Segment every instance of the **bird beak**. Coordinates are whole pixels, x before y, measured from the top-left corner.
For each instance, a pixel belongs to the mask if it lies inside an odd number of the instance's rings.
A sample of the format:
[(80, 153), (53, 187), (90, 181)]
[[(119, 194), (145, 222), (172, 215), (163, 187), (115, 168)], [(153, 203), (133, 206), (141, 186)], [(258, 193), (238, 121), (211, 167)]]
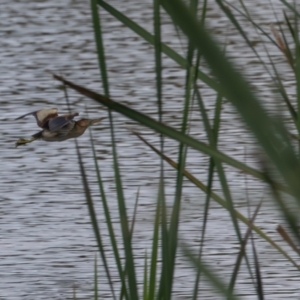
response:
[(102, 117), (102, 118), (95, 119), (91, 119), (90, 121), (90, 125), (92, 125), (100, 122), (105, 119), (106, 119), (106, 117)]

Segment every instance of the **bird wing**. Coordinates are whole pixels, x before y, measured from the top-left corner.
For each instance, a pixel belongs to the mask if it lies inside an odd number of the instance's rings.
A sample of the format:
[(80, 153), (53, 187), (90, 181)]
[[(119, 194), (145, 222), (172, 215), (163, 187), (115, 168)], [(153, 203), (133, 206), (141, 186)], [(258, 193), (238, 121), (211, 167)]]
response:
[(46, 124), (50, 118), (54, 118), (58, 116), (58, 112), (57, 108), (52, 108), (50, 109), (44, 109), (28, 113), (17, 118), (15, 119), (17, 120), (21, 119), (29, 115), (33, 115), (36, 118), (37, 124), (39, 127), (44, 128)]
[[(78, 115), (78, 113), (73, 113), (71, 114), (62, 116), (54, 117), (56, 118), (51, 118), (48, 123), (49, 130), (53, 132), (64, 129), (64, 130), (68, 131), (72, 129), (74, 125), (73, 123), (73, 126), (65, 126), (67, 125), (72, 121), (74, 117)], [(63, 128), (64, 127), (66, 128)]]

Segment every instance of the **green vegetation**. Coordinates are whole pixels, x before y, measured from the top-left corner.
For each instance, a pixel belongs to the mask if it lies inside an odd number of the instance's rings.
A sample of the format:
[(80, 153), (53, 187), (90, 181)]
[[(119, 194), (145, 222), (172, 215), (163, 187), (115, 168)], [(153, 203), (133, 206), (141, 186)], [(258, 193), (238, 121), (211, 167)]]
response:
[[(242, 261), (245, 260), (251, 279), (249, 283), (254, 285), (259, 299), (264, 299), (263, 285), (258, 254), (253, 237), (253, 231), (258, 238), (265, 240), (298, 270), (299, 267), (292, 257), (255, 224), (255, 218), (259, 213), (260, 203), (252, 216), (245, 217), (235, 207), (224, 166), (228, 165), (264, 182), (271, 192), (274, 209), (279, 209), (286, 221), (285, 226), (289, 229), (290, 235), (280, 226), (278, 231), (289, 245), (298, 253), (297, 247), (300, 241), (298, 226), (300, 207), (300, 175), (299, 144), (300, 122), (298, 115), (300, 104), (300, 47), (298, 35), (298, 22), (300, 15), (293, 6), (282, 0), (288, 14), (294, 16), (292, 21), (285, 15), (287, 30), (272, 27), (273, 34), (266, 33), (251, 17), (244, 3), (240, 1), (242, 11), (221, 0), (216, 0), (215, 4), (219, 6), (272, 78), (279, 97), (285, 102), (292, 124), (298, 133), (294, 141), (282, 118), (267, 111), (244, 78), (226, 57), (224, 50), (213, 40), (212, 36), (205, 28), (207, 1), (203, 2), (200, 7), (198, 1), (191, 0), (188, 5), (179, 0), (153, 0), (153, 16), (154, 36), (104, 1), (91, 0), (91, 8), (99, 66), (104, 95), (92, 91), (54, 74), (54, 77), (69, 87), (107, 107), (109, 114), (116, 188), (116, 200), (118, 204), (123, 246), (118, 246), (112, 222), (99, 166), (97, 161), (92, 136), (91, 141), (95, 160), (96, 172), (111, 245), (118, 274), (122, 289), (116, 290), (111, 278), (111, 268), (108, 264), (86, 175), (78, 147), (78, 156), (86, 198), (100, 254), (111, 291), (111, 298), (134, 299), (172, 299), (172, 290), (177, 251), (181, 251), (195, 268), (194, 289), (190, 291), (189, 299), (198, 299), (199, 282), (204, 279), (209, 281), (216, 291), (228, 299), (237, 299), (234, 290)], [(143, 286), (138, 286), (136, 267), (132, 239), (134, 232), (134, 219), (130, 222), (127, 213), (114, 133), (114, 126), (111, 111), (115, 111), (161, 134), (160, 149), (156, 149), (138, 133), (133, 133), (157, 154), (161, 162), (165, 161), (177, 170), (176, 193), (171, 211), (167, 213), (165, 198), (165, 189), (163, 163), (161, 163), (161, 172), (157, 176), (159, 184), (155, 217), (153, 221), (152, 249), (145, 249), (145, 260)], [(127, 26), (155, 48), (154, 61), (156, 76), (158, 122), (144, 114), (111, 99), (106, 68), (105, 53), (98, 8), (103, 9)], [(240, 248), (229, 283), (216, 274), (203, 258), (207, 218), (211, 201), (215, 201), (229, 212)], [(218, 148), (218, 139), (224, 99), (231, 103), (255, 139), (258, 146), (261, 150), (261, 167), (256, 169), (221, 152)], [(181, 121), (181, 130), (177, 130), (163, 123), (162, 68), (162, 53), (168, 56), (186, 70), (185, 95)], [(203, 211), (203, 221), (201, 237), (198, 249), (193, 249), (180, 240), (178, 229), (181, 219), (182, 190), (184, 176), (204, 193), (206, 201)], [(266, 49), (267, 56), (271, 64), (267, 65), (250, 41), (235, 15), (244, 17), (264, 37), (268, 38), (281, 50), (295, 77), (296, 100), (285, 89), (279, 72)], [(187, 51), (185, 59), (161, 41), (161, 13), (168, 13), (177, 29), (187, 36)], [(207, 184), (203, 183), (185, 169), (188, 148), (192, 148), (206, 155), (209, 162), (207, 173)], [(189, 136), (188, 128), (192, 100), (197, 102), (208, 140), (208, 145)], [(216, 93), (214, 119), (209, 120), (198, 83), (203, 82)], [(177, 162), (164, 155), (164, 135), (179, 142)], [(213, 190), (214, 173), (221, 185), (224, 199)], [(210, 76), (200, 69), (204, 59), (215, 76)], [(247, 225), (248, 231), (243, 235), (240, 226), (241, 222)], [(247, 253), (246, 246), (248, 242), (252, 244), (252, 254)], [(95, 300), (99, 293), (95, 284)], [(97, 270), (95, 266), (95, 282), (97, 281)], [(125, 249), (121, 254), (120, 248)]]

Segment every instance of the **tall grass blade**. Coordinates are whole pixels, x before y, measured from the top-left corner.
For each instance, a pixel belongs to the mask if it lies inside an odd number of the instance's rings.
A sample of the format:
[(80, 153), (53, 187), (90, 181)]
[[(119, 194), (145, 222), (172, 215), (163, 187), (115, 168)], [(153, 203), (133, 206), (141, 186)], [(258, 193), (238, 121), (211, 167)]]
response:
[[(98, 228), (96, 216), (93, 206), (92, 198), (91, 197), (89, 193), (89, 186), (88, 188), (86, 177), (84, 179), (85, 174), (81, 172), (82, 179), (84, 184), (87, 203), (89, 210), (89, 212), (93, 226), (97, 242), (98, 242), (98, 249), (100, 253), (103, 263), (107, 278), (108, 279), (113, 298), (116, 299), (116, 298), (111, 278), (106, 258), (105, 253), (105, 251), (102, 242), (100, 232)], [(66, 100), (69, 113), (71, 112), (71, 107), (67, 90), (67, 88), (64, 84), (64, 89), (65, 98)], [(90, 138), (92, 146), (93, 152), (93, 156), (96, 163), (96, 157), (95, 152), (92, 135), (91, 134), (91, 129), (90, 131)], [(78, 159), (82, 160), (81, 159), (81, 157), (77, 141), (75, 138), (75, 145), (77, 152)], [(83, 172), (84, 170), (83, 166), (82, 164)], [(97, 169), (98, 173), (99, 175), (99, 170)]]
[[(109, 111), (110, 126), (112, 143), (113, 159), (115, 174), (115, 179), (119, 211), (122, 232), (126, 261), (126, 270), (128, 273), (128, 283), (130, 296), (131, 300), (138, 299), (138, 289), (136, 279), (131, 242), (131, 238), (129, 228), (126, 210), (125, 199), (123, 194), (123, 190), (120, 172), (119, 173), (119, 168), (117, 156), (117, 152), (115, 142), (113, 121), (111, 112)], [(99, 16), (97, 10), (97, 3), (95, 0), (91, 0), (92, 14), (96, 41), (97, 49), (99, 60), (99, 65), (101, 72), (105, 94), (108, 98), (109, 94), (109, 89), (107, 77), (104, 49), (102, 41), (102, 36), (100, 28)]]
[(77, 300), (76, 293), (76, 289), (74, 285), (73, 287), (73, 300)]
[[(222, 164), (218, 160), (214, 160), (210, 162), (211, 169), (209, 170), (213, 172), (213, 166), (216, 165), (223, 192), (226, 200), (230, 208), (229, 210), (234, 228), (238, 239), (240, 243), (242, 243), (242, 239), (237, 219), (235, 213), (234, 206), (230, 191)], [(220, 106), (222, 97), (220, 95), (217, 99), (216, 111), (214, 129), (212, 130), (207, 116), (205, 107), (199, 92), (197, 88), (196, 93), (197, 97), (199, 106), (204, 124), (208, 137), (210, 145), (217, 150), (217, 140), (219, 127), (220, 117)], [(246, 255), (246, 261), (249, 272), (251, 272), (249, 261)], [(210, 179), (209, 181), (208, 188), (211, 189)], [(208, 190), (207, 196), (210, 194), (210, 190)], [(206, 198), (207, 203), (209, 201), (209, 197)]]
[(161, 276), (159, 284), (159, 287), (156, 299), (170, 299), (169, 286), (170, 279), (167, 277), (169, 276), (168, 272), (170, 263), (169, 256), (170, 251), (169, 248), (169, 234), (167, 226), (167, 216), (165, 198), (163, 177), (161, 177), (159, 185), (158, 202), (160, 206), (161, 213), (160, 218), (161, 216), (161, 252), (162, 257)]
[[(163, 113), (162, 90), (162, 54), (161, 31), (160, 8), (159, 0), (154, 0), (153, 3), (153, 7), (154, 7), (153, 11), (154, 21), (154, 35), (155, 57), (155, 62), (156, 82), (157, 98), (158, 110), (158, 114), (159, 122), (162, 123), (163, 121)], [(160, 148), (161, 152), (164, 152), (164, 139), (163, 134), (160, 134)], [(164, 168), (163, 159), (161, 159), (161, 176), (163, 177), (164, 172)]]
[[(154, 299), (156, 290), (156, 277), (157, 261), (159, 237), (159, 218), (161, 218), (162, 244), (161, 248), (163, 260), (161, 271), (160, 287), (159, 288), (158, 294), (161, 294), (163, 299), (169, 299), (166, 292), (168, 289), (170, 278), (167, 273), (169, 269), (168, 251), (169, 251), (168, 245), (169, 235), (167, 228), (166, 214), (164, 192), (164, 163), (162, 158), (161, 158), (159, 191), (157, 205), (154, 227), (152, 250), (149, 281), (149, 290), (147, 296), (148, 299)], [(137, 25), (129, 21), (129, 24), (134, 25), (138, 32), (143, 33), (143, 38), (152, 40), (155, 47), (155, 60), (156, 84), (159, 122), (163, 123), (163, 113), (162, 90), (162, 52), (163, 47), (166, 48), (161, 41), (161, 30), (160, 7), (160, 0), (153, 0), (154, 14), (154, 37)], [(164, 150), (164, 138), (162, 132), (160, 135), (160, 146), (162, 153)], [(124, 21), (129, 20), (123, 16)]]
[(134, 230), (134, 227), (136, 219), (137, 214), (137, 210), (139, 199), (140, 188), (138, 188), (137, 194), (136, 198), (135, 203), (133, 214), (131, 226), (130, 231), (130, 238), (132, 239), (133, 234)]
[(254, 262), (256, 277), (256, 281), (257, 285), (256, 287), (258, 298), (259, 300), (263, 300), (264, 298), (263, 285), (259, 262), (257, 253), (254, 242), (254, 239), (253, 236), (251, 240), (252, 244), (252, 249), (254, 258)]
[[(202, 228), (201, 231), (200, 244), (198, 256), (198, 260), (202, 260), (202, 255), (205, 242), (205, 236), (208, 219), (209, 213), (209, 208), (210, 202), (213, 183), (214, 167), (215, 169), (214, 160), (210, 158), (208, 173), (207, 191), (206, 196), (204, 209), (203, 216)], [(195, 281), (193, 293), (193, 300), (197, 300), (198, 293), (199, 289), (201, 271), (202, 270), (198, 269)]]
[[(295, 72), (296, 84), (297, 102), (297, 107), (298, 115), (299, 117), (300, 107), (300, 47), (298, 34), (299, 34), (298, 26), (298, 22), (296, 18), (295, 31), (295, 45), (296, 49), (295, 50), (296, 54), (295, 65)], [(300, 134), (300, 119), (298, 116), (297, 120), (297, 124), (298, 134)], [(299, 145), (299, 151), (300, 149), (300, 143)]]
[[(241, 243), (241, 236), (237, 220), (234, 213), (234, 207), (232, 199), (224, 170), (221, 163), (217, 160), (214, 160), (214, 162), (218, 171), (219, 177), (222, 187), (223, 192), (225, 196), (225, 198), (229, 205), (230, 209), (231, 219), (233, 223), (237, 236)], [(207, 133), (210, 145), (212, 148), (217, 149), (217, 139), (214, 138), (212, 130), (210, 126), (204, 105), (199, 92), (197, 90), (196, 94), (198, 99), (198, 102), (204, 124), (205, 129)], [(219, 128), (215, 128), (216, 131)]]
[[(102, 7), (113, 16), (137, 34), (146, 40), (150, 44), (154, 45), (154, 36), (152, 35), (136, 23), (117, 10), (106, 2), (101, 0), (97, 0), (98, 4)], [(172, 59), (184, 68), (188, 67), (187, 61), (180, 55), (172, 49), (163, 43), (161, 42), (162, 52)], [(203, 72), (199, 71), (198, 74), (198, 78), (206, 84), (213, 89), (217, 91), (219, 90), (219, 84), (215, 80), (211, 78)]]
[(94, 270), (94, 299), (97, 300), (98, 300), (98, 277), (97, 262), (97, 257), (95, 254)]
[(161, 54), (162, 50), (161, 39), (161, 30), (160, 13), (160, 9), (159, 0), (155, 0), (153, 1), (154, 11), (154, 35), (155, 57), (155, 61), (156, 81), (157, 99), (158, 107), (158, 111), (159, 121), (162, 122), (162, 111), (163, 113), (162, 106), (162, 61)]
[(222, 296), (223, 297), (229, 300), (234, 300), (238, 299), (236, 296), (232, 295), (228, 289), (226, 287), (225, 283), (215, 274), (211, 271), (212, 268), (208, 266), (201, 260), (197, 259), (196, 255), (193, 254), (190, 250), (188, 246), (184, 244), (182, 244), (182, 251), (185, 256), (190, 260), (192, 264), (196, 269), (201, 271), (214, 287)]
[[(208, 188), (206, 196), (205, 205), (203, 215), (202, 229), (201, 231), (200, 244), (199, 248), (198, 259), (201, 260), (205, 239), (206, 227), (208, 219), (208, 214), (210, 201), (211, 197), (210, 197), (213, 181), (214, 167), (215, 167), (213, 158), (210, 158), (209, 162), (208, 175), (208, 185), (207, 183)], [(198, 50), (196, 61), (196, 72), (193, 85), (194, 91), (193, 100), (197, 94), (198, 101), (202, 101), (200, 93), (197, 86), (197, 72), (199, 69), (201, 59), (201, 55)], [(197, 299), (199, 289), (200, 277), (201, 274), (199, 268), (197, 271), (193, 292), (193, 300)], [(205, 110), (202, 110), (199, 104), (199, 109), (201, 113), (203, 121), (207, 135), (211, 135), (213, 133), (209, 131), (209, 123)], [(203, 4), (201, 17), (200, 21), (202, 26), (205, 26), (205, 21), (207, 6), (207, 1), (205, 0)], [(195, 6), (197, 9), (198, 1), (193, 1)], [(195, 9), (195, 14), (197, 10)]]
[(98, 225), (96, 214), (94, 208), (93, 201), (91, 196), (89, 187), (83, 164), (82, 159), (77, 141), (78, 140), (75, 140), (76, 148), (80, 170), (81, 175), (84, 188), (84, 191), (90, 216), (96, 239), (98, 247), (104, 266), (111, 290), (113, 298), (116, 299), (110, 274), (105, 255), (105, 253), (102, 241), (100, 234), (100, 229)]
[(148, 299), (148, 266), (147, 251), (145, 253), (144, 271), (143, 288), (143, 299), (146, 300)]
[[(171, 296), (173, 281), (174, 271), (176, 256), (178, 234), (178, 230), (180, 214), (181, 200), (182, 193), (183, 175), (182, 171), (184, 170), (185, 166), (186, 159), (187, 153), (187, 147), (181, 142), (179, 146), (178, 163), (175, 197), (172, 211), (171, 216), (169, 231), (169, 247), (170, 251), (169, 256), (170, 263), (169, 274), (168, 279), (169, 277), (169, 293)], [(186, 78), (186, 84), (185, 101), (182, 119), (182, 124), (181, 133), (185, 134), (187, 130), (187, 126), (191, 94), (192, 85), (194, 80), (194, 76), (193, 67), (187, 69)], [(191, 66), (192, 62), (193, 51), (190, 47), (188, 52), (188, 57), (187, 59)]]
[[(198, 89), (196, 93), (198, 100), (198, 102), (205, 128), (208, 136), (209, 142), (211, 146), (217, 149), (217, 141), (220, 119), (220, 109), (221, 99), (220, 95), (217, 99), (216, 111), (214, 128), (212, 131), (206, 112), (205, 107), (199, 92), (198, 93)], [(236, 218), (234, 206), (230, 191), (222, 164), (218, 160), (214, 160), (211, 164), (216, 166), (222, 188), (226, 201), (228, 204), (230, 209), (229, 210), (234, 228), (238, 239), (241, 244), (243, 243), (239, 227), (237, 218)], [(251, 270), (248, 258), (249, 257), (245, 256), (246, 261), (249, 272), (251, 273)], [(209, 184), (207, 188), (212, 188)], [(212, 191), (209, 190), (207, 194)], [(209, 200), (207, 197), (207, 201)]]
[[(219, 93), (216, 100), (215, 110), (214, 121), (213, 129), (211, 130), (209, 122), (201, 95), (197, 88), (195, 89), (198, 101), (199, 108), (202, 116), (203, 121), (208, 138), (214, 145), (217, 145), (219, 129), (221, 111), (222, 101), (222, 97)], [(213, 179), (215, 164), (213, 158), (210, 158), (209, 166), (208, 171), (208, 177), (206, 197), (204, 210), (203, 214), (203, 218), (201, 234), (199, 252), (198, 259), (201, 260), (205, 239), (206, 227), (208, 220), (208, 214), (211, 195), (213, 183)], [(193, 294), (193, 299), (196, 300), (197, 298), (199, 288), (200, 276), (200, 271), (198, 268), (195, 282)]]
[[(132, 237), (133, 235), (135, 222), (137, 213), (137, 209), (139, 197), (139, 193), (140, 189), (138, 189), (138, 190), (135, 203), (133, 215), (132, 220), (130, 231), (130, 239), (132, 242)], [(122, 300), (125, 295), (126, 291), (126, 287), (125, 284), (122, 284), (121, 293), (121, 297), (120, 297)], [(125, 262), (125, 269), (123, 273), (124, 275), (124, 277), (125, 279), (128, 273), (127, 268), (128, 270), (127, 262)]]
[(159, 245), (159, 229), (161, 214), (161, 207), (162, 205), (160, 199), (158, 198), (154, 223), (153, 235), (152, 242), (152, 248), (150, 265), (149, 284), (149, 290), (147, 299), (151, 300), (155, 299), (156, 285), (156, 274), (157, 266), (158, 258), (157, 260)]
[[(118, 271), (121, 282), (123, 287), (126, 287), (125, 279), (125, 277), (123, 274), (122, 264), (121, 261), (114, 231), (112, 223), (112, 219), (110, 213), (104, 188), (102, 179), (101, 174), (97, 160), (95, 148), (93, 140), (92, 132), (93, 131), (89, 130), (92, 149), (92, 153), (93, 155), (96, 172), (98, 184), (104, 212), (107, 227), (113, 251), (114, 256)], [(128, 292), (127, 294), (127, 289), (125, 288), (124, 292), (126, 297), (124, 298), (129, 299)]]
[(129, 228), (128, 220), (127, 216), (125, 199), (123, 193), (123, 189), (118, 165), (116, 149), (115, 140), (113, 132), (111, 132), (113, 144), (112, 143), (113, 151), (113, 157), (115, 173), (115, 177), (117, 194), (118, 203), (120, 220), (123, 239), (123, 243), (125, 252), (126, 262), (126, 269), (128, 276), (128, 282), (130, 297), (130, 299), (134, 300), (134, 299), (138, 300), (138, 290), (135, 272), (134, 258), (133, 256), (131, 240), (131, 236)]

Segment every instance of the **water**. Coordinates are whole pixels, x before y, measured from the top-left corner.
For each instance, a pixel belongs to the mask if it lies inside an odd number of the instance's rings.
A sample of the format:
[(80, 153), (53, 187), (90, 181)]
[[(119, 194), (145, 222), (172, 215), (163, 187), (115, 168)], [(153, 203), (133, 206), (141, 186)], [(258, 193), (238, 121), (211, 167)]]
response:
[[(61, 112), (67, 111), (63, 94), (46, 70), (50, 70), (63, 75), (75, 82), (102, 92), (89, 9), (89, 4), (81, 1), (25, 1), (13, 2), (1, 1), (0, 19), (1, 31), (0, 47), (1, 59), (1, 127), (0, 224), (0, 299), (71, 299), (75, 288), (78, 299), (88, 299), (92, 296), (94, 257), (97, 252), (96, 245), (85, 202), (74, 143), (72, 140), (60, 143), (48, 143), (37, 141), (25, 147), (14, 148), (15, 141), (21, 137), (28, 137), (39, 130), (31, 117), (14, 122), (19, 115), (44, 107), (58, 107)], [(159, 139), (156, 135), (122, 116), (114, 114), (117, 143), (128, 213), (131, 218), (137, 191), (140, 187), (140, 198), (134, 240), (138, 274), (142, 275), (145, 249), (151, 249), (152, 223), (157, 195), (159, 158), (129, 132), (128, 127), (139, 131), (152, 143), (158, 146)], [(153, 61), (154, 49), (101, 9), (112, 98), (156, 118), (155, 77)], [(277, 103), (272, 93), (272, 82), (266, 72), (236, 34), (231, 34), (227, 19), (219, 11), (216, 4), (211, 4), (208, 14), (208, 24), (219, 39), (227, 32), (228, 53), (244, 71), (267, 106), (272, 107)], [(207, 245), (204, 250), (206, 261), (214, 266), (218, 274), (225, 280), (230, 279), (238, 247), (228, 213), (213, 202), (207, 232)], [(297, 270), (266, 243), (258, 239), (257, 244), (267, 299), (299, 298)], [(256, 149), (252, 139), (237, 119), (234, 109), (227, 102), (223, 110), (220, 139), (220, 150), (253, 166), (257, 166)], [(94, 126), (92, 130), (109, 204), (117, 233), (117, 239), (121, 240), (112, 164), (111, 142), (108, 120), (104, 120), (100, 125)], [(183, 108), (183, 91), (185, 72), (177, 67), (176, 63), (164, 57), (164, 122), (180, 129), (180, 114)], [(185, 179), (181, 214), (180, 235), (185, 242), (196, 246), (199, 241), (205, 196)], [(94, 172), (94, 168), (88, 132), (78, 140), (95, 202), (104, 242), (109, 244)], [(193, 285), (193, 272), (179, 251), (173, 299), (190, 299)], [(110, 3), (152, 32), (152, 18), (151, 3), (110, 1)], [(282, 243), (275, 230), (277, 224), (281, 222), (280, 216), (266, 200), (257, 219), (257, 224), (277, 241), (293, 256), (293, 252)], [(228, 177), (238, 209), (247, 215), (244, 175), (228, 167)], [(91, 117), (101, 117), (107, 114), (103, 107), (70, 91), (70, 98), (75, 110)], [(186, 168), (206, 183), (207, 158), (190, 149)], [(278, 50), (268, 43), (267, 48), (278, 63), (289, 92), (294, 93), (292, 74)], [(269, 23), (274, 21), (273, 11), (261, 1), (256, 1), (257, 5), (250, 9), (259, 18), (260, 24), (270, 33)], [(164, 40), (184, 56), (185, 52), (168, 18), (163, 16)], [(254, 291), (244, 266), (237, 284), (237, 292), (245, 299), (254, 299)], [(263, 196), (268, 198), (264, 188), (259, 181), (247, 177), (247, 184), (252, 187), (249, 196), (253, 208)], [(191, 135), (202, 141), (207, 141), (198, 112), (192, 115)], [(167, 199), (170, 204), (173, 198), (175, 171), (166, 166), (166, 187)], [(208, 112), (212, 117), (215, 97), (211, 90), (203, 86), (202, 93)], [(99, 288), (102, 299), (110, 297), (101, 262), (99, 262)], [(213, 294), (209, 284), (201, 284), (201, 295), (208, 299), (215, 299), (221, 296)], [(176, 160), (177, 144), (166, 138), (166, 152)], [(253, 30), (246, 26), (251, 40), (256, 41), (258, 52), (264, 53), (262, 44)], [(282, 6), (276, 1), (272, 1), (280, 22), (283, 21)], [(118, 278), (110, 251), (108, 255), (114, 282)], [(220, 191), (217, 183), (214, 190)]]

